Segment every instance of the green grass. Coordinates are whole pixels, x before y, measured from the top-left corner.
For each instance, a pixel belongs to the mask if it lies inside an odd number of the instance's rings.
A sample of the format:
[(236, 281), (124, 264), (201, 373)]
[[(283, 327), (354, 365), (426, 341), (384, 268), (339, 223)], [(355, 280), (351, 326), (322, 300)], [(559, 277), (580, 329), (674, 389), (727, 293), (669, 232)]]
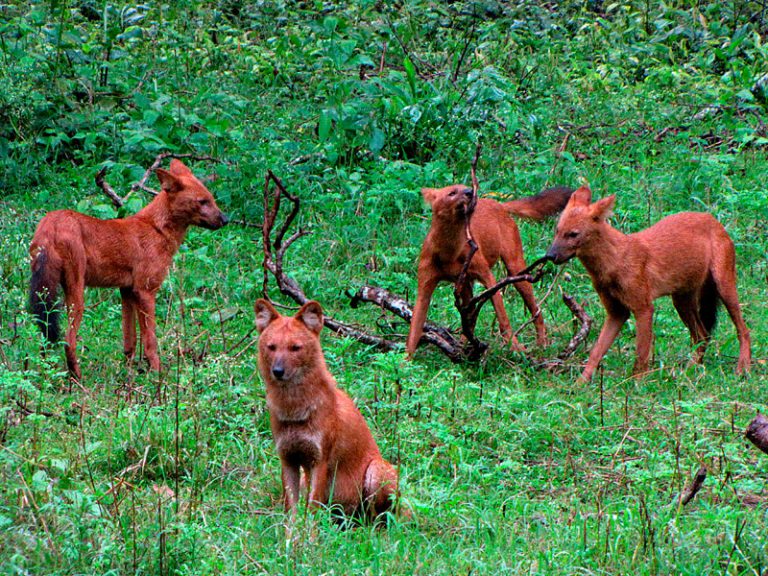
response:
[[(739, 15), (703, 2), (700, 20), (685, 10), (639, 4), (600, 15), (577, 3), (564, 3), (560, 13), (542, 6), (512, 7), (477, 24), (476, 38), (455, 83), (450, 80), (472, 21), (460, 8), (482, 8), (479, 2), (427, 8), (415, 1), (395, 12), (364, 3), (318, 11), (275, 3), (289, 18), (285, 23), (266, 6), (248, 4), (236, 17), (226, 3), (196, 2), (188, 11), (171, 3), (162, 34), (140, 42), (110, 65), (114, 91), (135, 89), (136, 69), (155, 71), (138, 97), (82, 108), (68, 100), (79, 79), (89, 83), (97, 72), (74, 57), (87, 41), (98, 47), (99, 27), (70, 12), (41, 15), (48, 24), (60, 16), (85, 39), (70, 50), (57, 88), (30, 88), (26, 102), (7, 92), (18, 131), (2, 132), (3, 189), (0, 204), (0, 572), (11, 574), (764, 574), (768, 568), (768, 458), (742, 436), (757, 410), (766, 411), (768, 316), (765, 304), (768, 157), (760, 120), (765, 102), (744, 95), (767, 61), (757, 24), (741, 32)], [(413, 516), (389, 518), (385, 527), (340, 528), (328, 512), (300, 513), (287, 538), (278, 466), (257, 366), (252, 305), (262, 286), (260, 230), (231, 225), (219, 231), (191, 230), (158, 297), (158, 335), (164, 370), (160, 375), (143, 373), (122, 360), (119, 295), (113, 290), (88, 289), (81, 341), (82, 386), (68, 389), (61, 346), (42, 354), (42, 339), (26, 312), (28, 246), (37, 222), (47, 211), (67, 207), (102, 216), (116, 215), (91, 182), (100, 165), (111, 162), (110, 181), (119, 192), (140, 176), (159, 146), (155, 136), (175, 150), (215, 154), (232, 163), (194, 165), (198, 173), (218, 172), (209, 188), (234, 217), (260, 223), (263, 176), (270, 167), (303, 202), (298, 224), (313, 231), (292, 246), (285, 260), (290, 275), (335, 318), (374, 328), (382, 315), (375, 307), (350, 308), (344, 292), (370, 282), (415, 299), (417, 256), (430, 219), (418, 189), (467, 180), (476, 138), (485, 142), (478, 173), (482, 194), (524, 195), (551, 184), (589, 182), (596, 197), (617, 193), (615, 226), (632, 233), (677, 210), (709, 210), (724, 224), (736, 243), (740, 299), (752, 334), (754, 367), (747, 379), (734, 376), (738, 342), (724, 309), (703, 366), (690, 366), (689, 336), (667, 299), (656, 303), (653, 373), (633, 380), (634, 323), (630, 320), (589, 385), (574, 383), (588, 352), (581, 348), (559, 373), (541, 370), (534, 359), (556, 356), (574, 331), (559, 292), (575, 295), (595, 321), (590, 346), (605, 314), (579, 262), (566, 265), (543, 308), (552, 344), (537, 350), (530, 325), (521, 332), (531, 357), (508, 352), (497, 337), (491, 307), (481, 313), (479, 334), (492, 345), (480, 363), (455, 365), (433, 350), (421, 347), (412, 363), (325, 332), (322, 339), (330, 369), (364, 414), (384, 454), (400, 471), (403, 502)], [(34, 70), (57, 53), (20, 3), (14, 24), (32, 23), (2, 48), (7, 62)], [(519, 223), (529, 262), (547, 250), (555, 224)], [(429, 319), (458, 327), (450, 285), (436, 292)], [(388, 41), (385, 75), (358, 81), (360, 57), (370, 57), (377, 69), (383, 41)], [(684, 508), (677, 496), (703, 464), (709, 472), (701, 492)], [(441, 74), (410, 77), (393, 27), (423, 70)], [(513, 290), (504, 297), (514, 327), (529, 319)], [(709, 103), (723, 106), (717, 115), (695, 121), (695, 113)], [(556, 277), (551, 273), (534, 289), (540, 299)], [(53, 110), (51, 134), (35, 125)], [(53, 146), (54, 133), (68, 134), (70, 142)], [(393, 332), (405, 335), (408, 327), (391, 319)], [(271, 282), (269, 296), (289, 305)], [(205, 27), (184, 28), (186, 14)], [(290, 160), (309, 153), (318, 155), (300, 165)], [(156, 10), (140, 26), (161, 21)]]

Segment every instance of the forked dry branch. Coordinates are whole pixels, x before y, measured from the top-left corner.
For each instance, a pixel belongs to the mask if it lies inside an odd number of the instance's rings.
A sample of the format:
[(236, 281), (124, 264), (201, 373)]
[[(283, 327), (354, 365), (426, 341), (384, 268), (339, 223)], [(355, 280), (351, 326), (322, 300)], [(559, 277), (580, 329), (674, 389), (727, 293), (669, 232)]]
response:
[(118, 195), (105, 179), (107, 167), (100, 169), (95, 176), (95, 183), (110, 200), (115, 208), (121, 208), (125, 203), (129, 195), (138, 190), (142, 190), (155, 197), (160, 192), (147, 186), (146, 183), (154, 171), (161, 166), (162, 162), (167, 158), (186, 159), (201, 161), (221, 162), (225, 163), (227, 162), (210, 156), (185, 153), (178, 154), (176, 153), (165, 152), (158, 155), (147, 169), (141, 179), (131, 185), (129, 193), (122, 197)]

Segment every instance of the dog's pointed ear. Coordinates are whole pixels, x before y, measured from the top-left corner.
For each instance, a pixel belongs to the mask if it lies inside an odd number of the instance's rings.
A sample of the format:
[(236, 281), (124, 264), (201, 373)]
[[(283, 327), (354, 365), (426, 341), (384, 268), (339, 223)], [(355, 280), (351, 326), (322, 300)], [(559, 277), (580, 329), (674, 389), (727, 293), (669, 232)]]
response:
[(257, 331), (261, 333), (275, 320), (280, 317), (280, 315), (270, 302), (262, 298), (256, 300), (254, 307)]
[(192, 174), (191, 170), (181, 161), (175, 158), (173, 158), (170, 163), (170, 172), (175, 175), (187, 175)]
[(294, 317), (304, 324), (309, 329), (319, 335), (323, 327), (323, 313), (321, 305), (315, 301), (309, 301), (301, 307), (301, 308)]
[(158, 167), (155, 172), (161, 184), (161, 189), (171, 194), (175, 193), (182, 189), (182, 184), (175, 175), (168, 171)]
[(583, 185), (573, 192), (569, 200), (568, 204), (575, 206), (587, 206), (590, 204), (592, 195), (591, 189), (587, 185)]
[(432, 205), (435, 200), (437, 196), (437, 189), (431, 188), (422, 188), (421, 193), (424, 199), (428, 204)]
[(597, 221), (604, 220), (612, 214), (615, 203), (615, 194), (601, 199), (590, 205), (589, 212), (593, 219)]

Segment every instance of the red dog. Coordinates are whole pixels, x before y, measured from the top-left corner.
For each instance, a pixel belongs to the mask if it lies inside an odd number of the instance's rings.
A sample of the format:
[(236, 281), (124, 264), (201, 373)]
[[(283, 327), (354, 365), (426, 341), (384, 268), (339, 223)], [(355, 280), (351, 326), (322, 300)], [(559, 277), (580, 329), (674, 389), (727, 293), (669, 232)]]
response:
[(580, 380), (588, 381), (631, 313), (635, 316), (637, 329), (637, 357), (634, 368), (635, 375), (647, 371), (652, 344), (653, 300), (669, 294), (677, 311), (689, 330), (696, 351), (695, 360), (700, 363), (715, 323), (718, 301), (722, 300), (736, 328), (740, 346), (737, 373), (748, 372), (751, 363), (750, 334), (742, 318), (737, 292), (734, 244), (722, 225), (709, 214), (688, 212), (671, 215), (649, 228), (635, 234), (625, 235), (605, 222), (614, 207), (615, 199), (613, 195), (591, 203), (591, 190), (582, 186), (574, 193), (559, 220), (554, 241), (546, 254), (559, 264), (577, 256), (587, 270), (606, 310), (607, 316), (597, 341), (591, 352)]
[[(421, 339), (429, 305), (434, 291), (440, 281), (457, 281), (469, 251), (465, 233), (465, 221), (473, 196), (472, 190), (462, 185), (453, 185), (441, 189), (423, 188), (422, 195), (431, 206), (433, 215), (429, 232), (423, 243), (418, 266), (418, 290), (406, 346), (407, 357), (412, 357)], [(468, 268), (468, 279), (478, 281), (488, 288), (497, 283), (491, 269), (500, 258), (510, 275), (526, 268), (519, 231), (512, 216), (518, 216), (539, 220), (561, 212), (573, 190), (562, 186), (545, 190), (534, 196), (503, 203), (488, 199), (479, 199), (472, 214), (470, 230), (479, 248)], [(537, 333), (537, 344), (546, 344), (546, 331), (530, 282), (514, 283), (532, 317)], [(501, 293), (497, 291), (492, 300), (503, 338), (519, 350), (523, 348), (514, 336), (504, 305)], [(471, 282), (467, 287), (471, 292)]]
[(32, 275), (30, 289), (30, 306), (44, 334), (51, 342), (59, 339), (57, 300), (58, 287), (62, 286), (69, 321), (66, 333), (66, 360), (71, 375), (80, 380), (81, 373), (76, 354), (77, 333), (84, 313), (84, 288), (88, 286), (121, 288), (124, 352), (132, 360), (136, 343), (136, 323), (138, 319), (144, 353), (152, 370), (160, 370), (155, 329), (155, 298), (189, 226), (194, 225), (216, 230), (227, 224), (228, 218), (218, 207), (212, 195), (182, 162), (173, 158), (169, 171), (156, 169), (162, 188), (159, 195), (137, 214), (123, 219), (101, 220), (69, 210), (54, 211), (46, 215), (38, 225), (30, 247)]
[(319, 338), (324, 323), (321, 305), (313, 301), (306, 303), (293, 318), (280, 315), (268, 301), (260, 299), (255, 302), (256, 325), (259, 332), (259, 369), (265, 384), (272, 431), (282, 466), (282, 478), (286, 510), (295, 511), (299, 500), (302, 469), (309, 486), (308, 501), (313, 506), (332, 503), (340, 505), (347, 514), (361, 512), (373, 517), (389, 509), (397, 489), (397, 473), (390, 463), (384, 460), (364, 419), (348, 395), (338, 388), (326, 365)]

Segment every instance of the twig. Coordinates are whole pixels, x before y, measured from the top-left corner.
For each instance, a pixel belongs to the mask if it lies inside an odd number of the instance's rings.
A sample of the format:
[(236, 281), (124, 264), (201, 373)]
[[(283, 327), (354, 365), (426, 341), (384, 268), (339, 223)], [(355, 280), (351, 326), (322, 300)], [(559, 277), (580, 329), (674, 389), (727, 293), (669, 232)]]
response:
[(473, 11), (472, 27), (466, 37), (466, 41), (459, 59), (452, 78), (452, 82), (454, 83), (457, 81), (460, 71), (469, 48), (474, 38), (477, 20), (476, 16)]
[(587, 315), (582, 306), (570, 295), (563, 294), (562, 299), (565, 304), (580, 323), (579, 330), (573, 336), (564, 350), (558, 355), (558, 359), (564, 360), (573, 355), (578, 348), (586, 339), (591, 329), (593, 321), (591, 317)]

